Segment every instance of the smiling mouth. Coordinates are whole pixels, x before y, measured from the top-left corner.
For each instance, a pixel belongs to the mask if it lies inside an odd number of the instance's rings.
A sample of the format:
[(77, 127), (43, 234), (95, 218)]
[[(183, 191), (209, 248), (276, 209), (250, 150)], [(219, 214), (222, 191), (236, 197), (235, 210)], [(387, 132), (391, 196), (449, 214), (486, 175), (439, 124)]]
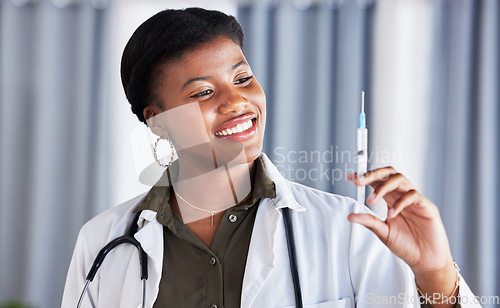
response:
[(251, 129), (255, 124), (253, 118), (242, 123), (240, 123), (232, 127), (224, 129), (215, 133), (216, 136), (229, 136), (235, 134), (241, 133)]

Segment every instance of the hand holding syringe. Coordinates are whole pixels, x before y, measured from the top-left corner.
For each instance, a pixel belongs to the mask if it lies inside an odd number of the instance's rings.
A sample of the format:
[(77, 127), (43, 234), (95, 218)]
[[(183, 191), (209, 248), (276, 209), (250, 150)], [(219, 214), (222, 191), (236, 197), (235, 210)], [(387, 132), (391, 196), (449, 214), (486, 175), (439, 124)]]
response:
[[(347, 180), (354, 182), (357, 187), (357, 201), (353, 207), (353, 211), (347, 217), (350, 222), (360, 224), (371, 230), (397, 256), (404, 260), (410, 267), (415, 275), (415, 281), (419, 287), (424, 297), (428, 294), (448, 294), (443, 296), (450, 299), (458, 297), (458, 292), (461, 279), (454, 264), (445, 230), (436, 205), (419, 193), (416, 189), (406, 178), (391, 167), (380, 168), (367, 172), (367, 163), (368, 157), (367, 146), (368, 132), (366, 126), (366, 116), (364, 112), (364, 93), (363, 91), (361, 112), (359, 118), (359, 126), (357, 130), (357, 174), (347, 174)], [(369, 185), (375, 190), (366, 201), (367, 205), (372, 206), (383, 199), (387, 205), (387, 219), (383, 221), (368, 211), (363, 209), (361, 204), (365, 204), (365, 185)], [(440, 260), (437, 266), (436, 260)]]

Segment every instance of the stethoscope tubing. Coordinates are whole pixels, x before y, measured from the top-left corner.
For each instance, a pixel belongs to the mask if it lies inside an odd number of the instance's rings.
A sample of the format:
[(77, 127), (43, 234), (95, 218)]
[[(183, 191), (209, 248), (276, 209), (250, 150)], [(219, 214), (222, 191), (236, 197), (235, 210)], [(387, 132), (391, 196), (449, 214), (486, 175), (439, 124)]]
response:
[(78, 302), (77, 307), (78, 308), (80, 307), (83, 300), (85, 293), (86, 295), (87, 289), (91, 281), (90, 280), (86, 280), (86, 283), (84, 288), (81, 294)]
[(125, 234), (111, 241), (101, 249), (96, 257), (90, 270), (86, 278), (86, 283), (76, 308), (80, 307), (89, 285), (91, 281), (93, 281), (98, 270), (104, 261), (109, 252), (119, 245), (126, 243), (131, 244), (136, 247), (139, 253), (139, 258), (141, 269), (141, 279), (143, 282), (143, 296), (142, 307), (145, 308), (146, 290), (146, 281), (148, 278), (148, 262), (147, 255), (139, 242), (135, 239), (134, 235), (137, 231), (138, 227), (137, 223), (140, 216), (140, 211), (134, 217)]
[(293, 282), (295, 299), (297, 308), (301, 308), (303, 307), (301, 287), (300, 286), (300, 281), (298, 273), (298, 267), (297, 262), (295, 242), (294, 238), (293, 229), (289, 208), (282, 208), (283, 219), (284, 218), (285, 231), (289, 256), (289, 260), (291, 269), (292, 280)]

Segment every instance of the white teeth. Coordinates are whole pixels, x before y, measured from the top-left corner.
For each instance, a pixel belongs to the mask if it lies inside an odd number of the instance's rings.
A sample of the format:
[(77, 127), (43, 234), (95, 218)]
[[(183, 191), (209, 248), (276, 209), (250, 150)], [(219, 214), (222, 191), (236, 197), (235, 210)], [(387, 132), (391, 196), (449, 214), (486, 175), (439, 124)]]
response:
[(225, 135), (223, 136), (231, 135), (235, 133), (243, 132), (244, 131), (252, 127), (254, 125), (253, 124), (252, 120), (248, 120), (247, 122), (241, 123), (231, 128), (226, 129), (219, 132), (217, 132), (214, 134), (218, 136)]

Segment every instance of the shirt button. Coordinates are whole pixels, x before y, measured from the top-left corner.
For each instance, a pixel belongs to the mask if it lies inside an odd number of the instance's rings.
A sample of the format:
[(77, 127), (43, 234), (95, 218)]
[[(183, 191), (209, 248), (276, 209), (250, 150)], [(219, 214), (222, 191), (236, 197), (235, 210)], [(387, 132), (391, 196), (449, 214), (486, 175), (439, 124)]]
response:
[(238, 218), (237, 215), (233, 214), (230, 214), (228, 217), (229, 221), (232, 223), (236, 222)]
[(216, 263), (216, 258), (215, 257), (211, 257), (210, 260), (210, 265), (215, 265)]
[(209, 307), (211, 308), (218, 308), (218, 305), (214, 304)]

